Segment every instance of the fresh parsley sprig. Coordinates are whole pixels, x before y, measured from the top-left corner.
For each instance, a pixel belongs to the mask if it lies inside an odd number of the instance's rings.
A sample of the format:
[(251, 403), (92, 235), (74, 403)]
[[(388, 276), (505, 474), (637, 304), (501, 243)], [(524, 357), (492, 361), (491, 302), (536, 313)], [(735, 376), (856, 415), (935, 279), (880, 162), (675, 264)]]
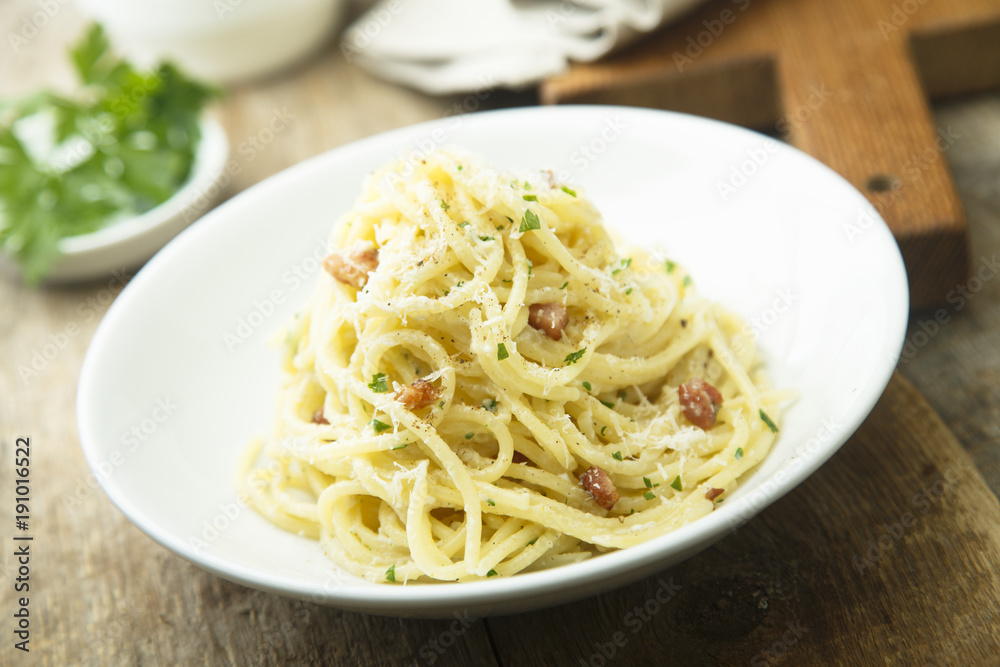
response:
[(95, 231), (119, 217), (144, 213), (172, 196), (189, 177), (201, 136), (199, 122), (203, 107), (219, 91), (188, 78), (171, 64), (163, 64), (153, 71), (142, 71), (111, 53), (103, 28), (95, 24), (69, 54), (82, 88), (71, 97), (44, 91), (0, 105), (0, 247), (20, 262), (26, 282), (36, 283), (46, 276), (58, 254), (58, 242), (63, 238)]

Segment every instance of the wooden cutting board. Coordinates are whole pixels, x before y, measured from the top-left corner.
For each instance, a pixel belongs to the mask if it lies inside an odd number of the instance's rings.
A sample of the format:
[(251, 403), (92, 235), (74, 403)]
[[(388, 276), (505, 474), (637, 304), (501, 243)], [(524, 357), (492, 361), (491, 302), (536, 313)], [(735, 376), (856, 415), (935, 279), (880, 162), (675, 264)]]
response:
[(1000, 0), (717, 0), (707, 4), (682, 21), (643, 39), (639, 44), (599, 63), (573, 66), (567, 73), (543, 82), (540, 93), (543, 103), (621, 104), (670, 109), (699, 114), (761, 130), (780, 132), (793, 144), (828, 164), (864, 193), (884, 217), (898, 240), (909, 275), (912, 307), (944, 304), (948, 293), (967, 278), (968, 260), (965, 216), (947, 165), (946, 152), (963, 137), (949, 127), (936, 127), (927, 98), (980, 91), (1000, 85)]

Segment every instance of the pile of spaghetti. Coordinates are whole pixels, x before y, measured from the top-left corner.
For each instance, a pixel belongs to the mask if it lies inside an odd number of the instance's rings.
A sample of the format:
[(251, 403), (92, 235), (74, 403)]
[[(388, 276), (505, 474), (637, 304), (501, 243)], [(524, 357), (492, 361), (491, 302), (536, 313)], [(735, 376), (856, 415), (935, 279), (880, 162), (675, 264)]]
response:
[(767, 453), (777, 433), (778, 401), (761, 372), (749, 328), (736, 316), (696, 295), (683, 268), (639, 249), (618, 250), (594, 206), (578, 191), (557, 183), (548, 171), (514, 175), (500, 172), (467, 155), (440, 151), (387, 166), (369, 177), (357, 205), (336, 224), (317, 290), (308, 308), (290, 324), (285, 338), (284, 377), (274, 435), (254, 447), (246, 480), (254, 508), (280, 528), (322, 541), (328, 555), (341, 569), (374, 582), (465, 581), (566, 564), (652, 539), (710, 512)]

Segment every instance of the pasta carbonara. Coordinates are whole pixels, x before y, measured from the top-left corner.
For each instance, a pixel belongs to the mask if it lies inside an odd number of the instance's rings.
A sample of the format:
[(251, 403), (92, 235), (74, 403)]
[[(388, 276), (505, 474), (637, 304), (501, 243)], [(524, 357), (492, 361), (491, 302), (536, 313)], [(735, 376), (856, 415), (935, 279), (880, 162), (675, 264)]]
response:
[(374, 582), (467, 581), (571, 563), (650, 540), (710, 512), (769, 451), (777, 431), (778, 404), (760, 369), (750, 329), (735, 315), (699, 297), (682, 267), (639, 248), (619, 249), (583, 192), (555, 182), (550, 172), (505, 174), (457, 151), (439, 151), (388, 166), (370, 176), (356, 205), (334, 226), (329, 257), (310, 305), (289, 325), (284, 342), (284, 375), (274, 436), (255, 445), (246, 479), (254, 508), (281, 528), (322, 541), (328, 555), (341, 569)]

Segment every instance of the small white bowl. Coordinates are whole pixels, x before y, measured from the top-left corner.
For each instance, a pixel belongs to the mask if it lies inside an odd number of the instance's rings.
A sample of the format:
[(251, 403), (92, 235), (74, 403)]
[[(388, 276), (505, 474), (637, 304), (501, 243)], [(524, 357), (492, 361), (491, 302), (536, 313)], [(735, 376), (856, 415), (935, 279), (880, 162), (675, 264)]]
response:
[[(47, 284), (91, 280), (111, 275), (113, 271), (134, 268), (145, 262), (182, 230), (216, 204), (223, 188), (219, 181), (223, 173), (229, 151), (228, 139), (223, 129), (216, 121), (206, 118), (201, 123), (202, 136), (196, 154), (191, 175), (181, 189), (166, 201), (141, 215), (114, 222), (94, 232), (60, 239), (58, 246), (60, 255), (44, 280)], [(12, 276), (20, 275), (21, 269), (15, 258), (0, 252), (0, 273)]]
[[(230, 200), (183, 233), (148, 263), (113, 303), (93, 339), (81, 372), (77, 410), (82, 448), (108, 496), (134, 524), (165, 547), (205, 569), (247, 586), (359, 611), (406, 616), (490, 615), (515, 612), (566, 602), (626, 584), (686, 559), (733, 531), (809, 476), (847, 440), (874, 406), (895, 367), (906, 330), (908, 303), (906, 275), (896, 242), (869, 202), (844, 179), (811, 157), (768, 137), (726, 124), (676, 113), (620, 107), (541, 107), (474, 114), (401, 129), (333, 150), (271, 177)], [(395, 586), (367, 583), (337, 570), (317, 542), (284, 532), (248, 508), (237, 487), (237, 469), (251, 438), (268, 432), (279, 382), (279, 354), (264, 342), (309, 300), (326, 248), (330, 225), (352, 204), (367, 173), (397, 156), (442, 143), (462, 145), (501, 167), (551, 167), (560, 181), (580, 186), (625, 239), (663, 249), (692, 273), (700, 292), (743, 315), (756, 330), (775, 387), (797, 391), (799, 397), (782, 415), (780, 435), (768, 457), (717, 510), (664, 536), (573, 565), (475, 582)]]
[(273, 73), (305, 58), (324, 44), (339, 24), (345, 2), (340, 0), (182, 0), (80, 0), (79, 4), (85, 12), (104, 25), (117, 48), (136, 63), (148, 66), (168, 58), (194, 77), (230, 83)]

